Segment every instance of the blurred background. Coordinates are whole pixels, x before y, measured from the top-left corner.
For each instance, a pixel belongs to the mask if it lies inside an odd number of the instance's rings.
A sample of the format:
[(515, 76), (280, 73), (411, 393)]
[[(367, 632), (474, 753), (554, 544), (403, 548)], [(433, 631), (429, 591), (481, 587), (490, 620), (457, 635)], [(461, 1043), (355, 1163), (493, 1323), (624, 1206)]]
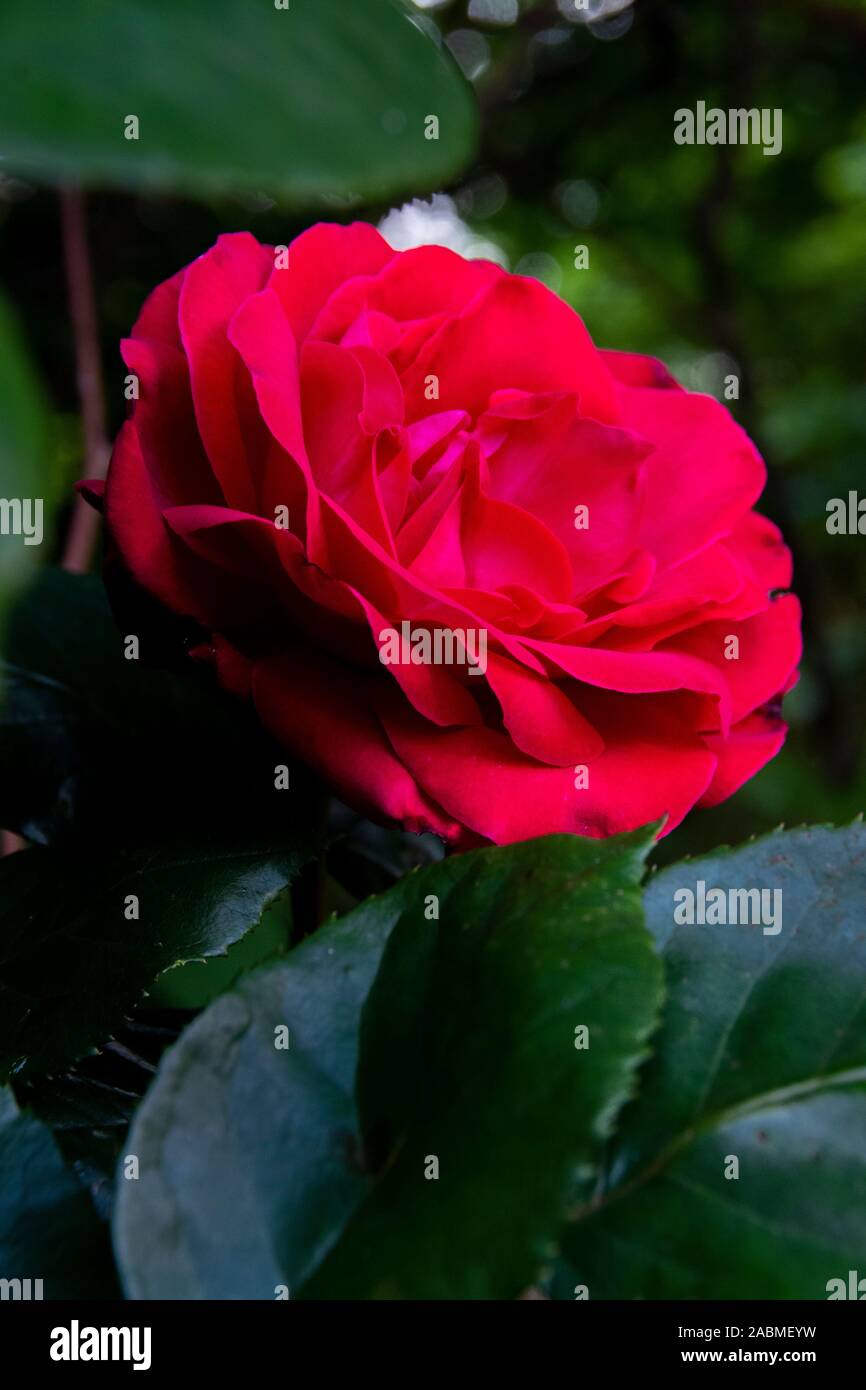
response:
[[(373, 220), (396, 247), (434, 240), (542, 280), (581, 312), (597, 344), (661, 356), (688, 387), (722, 397), (726, 376), (739, 377), (740, 398), (727, 403), (766, 456), (770, 479), (761, 507), (781, 526), (795, 554), (795, 587), (805, 607), (806, 653), (801, 683), (785, 704), (792, 731), (782, 755), (722, 808), (693, 814), (656, 852), (660, 860), (732, 842), (780, 823), (845, 821), (863, 809), (866, 536), (827, 534), (827, 502), (866, 485), (866, 384), (862, 368), (866, 295), (866, 5), (857, 0), (635, 0), (463, 0), (405, 0), (426, 45), (444, 44), (436, 61), (461, 68), (478, 110), (477, 133), (454, 152), (453, 173), (404, 162), (396, 175), (298, 191), (262, 176), (189, 179), (183, 168), (138, 179), (95, 159), (77, 182), (84, 182), (109, 438), (126, 412), (118, 340), (127, 333), (147, 292), (228, 230), (247, 229), (263, 241), (285, 243), (316, 218)], [(6, 140), (0, 96), (0, 282), (45, 401), (48, 468), (58, 503), (49, 558), (60, 557), (69, 520), (69, 486), (86, 469), (67, 296), (57, 182), (67, 182), (76, 162), (16, 129)], [(673, 141), (674, 111), (702, 100), (709, 106), (782, 108), (783, 152), (768, 158), (759, 146), (679, 146)], [(309, 131), (332, 120), (329, 92), (312, 86), (303, 101)], [(407, 121), (399, 102), (379, 112), (383, 158)], [(375, 24), (380, 0), (340, 0), (359, 25)], [(86, 55), (63, 79), (86, 87)], [(213, 6), (199, 6), (199, 20), (221, 27)], [(589, 268), (573, 268), (578, 245), (589, 248)], [(63, 35), (43, 37), (65, 63)], [(244, 110), (231, 113), (242, 143)], [(115, 37), (117, 62), (130, 61)], [(224, 18), (240, 10), (220, 0)]]

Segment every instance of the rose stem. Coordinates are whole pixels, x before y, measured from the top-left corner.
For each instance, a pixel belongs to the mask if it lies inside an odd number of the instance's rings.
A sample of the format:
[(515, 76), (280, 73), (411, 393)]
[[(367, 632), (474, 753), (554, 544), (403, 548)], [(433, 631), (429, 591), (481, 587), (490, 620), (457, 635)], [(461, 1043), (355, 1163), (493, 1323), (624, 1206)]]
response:
[[(75, 349), (76, 371), (84, 438), (85, 477), (103, 479), (107, 471), (109, 452), (106, 428), (105, 392), (103, 381), (92, 268), (88, 243), (84, 193), (78, 188), (64, 188), (60, 194), (62, 232), (69, 304)], [(63, 569), (80, 573), (88, 571), (98, 535), (99, 516), (80, 496), (76, 496), (61, 561)]]

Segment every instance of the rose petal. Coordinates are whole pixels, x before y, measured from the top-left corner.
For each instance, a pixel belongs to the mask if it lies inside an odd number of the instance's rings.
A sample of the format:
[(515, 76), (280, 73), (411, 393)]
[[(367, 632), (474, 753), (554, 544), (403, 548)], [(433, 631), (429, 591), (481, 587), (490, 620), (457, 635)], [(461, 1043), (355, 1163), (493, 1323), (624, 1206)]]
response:
[(703, 807), (714, 806), (727, 799), (779, 752), (785, 740), (788, 727), (779, 719), (761, 711), (746, 717), (734, 726), (726, 737), (708, 736), (705, 742), (717, 757), (717, 767), (713, 779), (697, 804)]
[(404, 377), (408, 419), (426, 414), (425, 382), (432, 373), (439, 382), (439, 409), (465, 409), (475, 416), (482, 414), (494, 392), (508, 387), (536, 392), (569, 391), (577, 394), (582, 415), (615, 423), (618, 415), (613, 383), (578, 315), (538, 282), (515, 276), (499, 276), (459, 314), (449, 318), (422, 349)]
[(249, 375), (227, 335), (228, 326), (239, 306), (264, 285), (273, 263), (271, 253), (246, 232), (219, 237), (215, 246), (187, 269), (179, 300), (179, 323), (184, 348), (188, 359), (193, 402), (201, 439), (228, 504), (255, 511), (257, 496), (255, 481), (263, 429)]
[(432, 831), (451, 841), (460, 839), (463, 828), (424, 793), (391, 748), (373, 711), (368, 692), (373, 679), (353, 675), (352, 700), (345, 699), (346, 670), (315, 652), (306, 649), (289, 651), (255, 664), (252, 685), (255, 706), (263, 723), (282, 745), (324, 776), (346, 803), (379, 822), (384, 816), (416, 832)]
[(601, 731), (607, 742), (603, 753), (589, 765), (589, 786), (576, 790), (575, 768), (555, 768), (542, 765), (516, 750), (509, 737), (491, 730), (435, 730), (404, 706), (394, 703), (379, 711), (392, 746), (425, 791), (456, 819), (490, 841), (501, 844), (551, 833), (574, 833), (597, 838), (627, 831), (668, 816), (662, 833), (668, 834), (703, 794), (713, 775), (717, 759), (700, 740), (684, 731), (657, 701), (642, 700), (640, 712), (631, 717), (616, 709), (607, 729)]

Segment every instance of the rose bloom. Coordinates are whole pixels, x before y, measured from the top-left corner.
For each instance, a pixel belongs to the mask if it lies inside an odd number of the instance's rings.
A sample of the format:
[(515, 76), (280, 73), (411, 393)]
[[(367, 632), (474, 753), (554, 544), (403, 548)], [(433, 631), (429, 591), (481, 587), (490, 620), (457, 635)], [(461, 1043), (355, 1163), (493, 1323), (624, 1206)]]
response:
[[(286, 749), (316, 769), (343, 801), (376, 820), (434, 832), (459, 847), (566, 831), (598, 838), (663, 819), (668, 833), (692, 807), (722, 802), (779, 750), (784, 738), (780, 696), (793, 685), (801, 649), (799, 604), (789, 593), (791, 558), (775, 525), (751, 509), (765, 484), (765, 466), (744, 432), (717, 400), (685, 391), (654, 358), (596, 349), (579, 315), (539, 283), (431, 245), (398, 254), (367, 224), (313, 226), (281, 253), (246, 234), (230, 235), (151, 293), (122, 351), (141, 393), (115, 445), (107, 482), (84, 487), (106, 516), (110, 563), (131, 589), (203, 630), (192, 654), (210, 660), (223, 687), (252, 701), (262, 723)], [(476, 664), (448, 652), (447, 633), (464, 634)]]

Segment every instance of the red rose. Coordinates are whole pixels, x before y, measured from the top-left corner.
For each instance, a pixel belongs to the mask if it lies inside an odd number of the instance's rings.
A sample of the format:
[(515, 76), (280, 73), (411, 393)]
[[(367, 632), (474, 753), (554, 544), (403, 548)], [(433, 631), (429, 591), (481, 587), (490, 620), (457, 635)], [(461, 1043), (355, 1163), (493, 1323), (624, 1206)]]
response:
[(600, 837), (667, 816), (670, 831), (691, 807), (721, 802), (778, 751), (785, 736), (778, 699), (793, 684), (801, 649), (799, 602), (789, 594), (790, 556), (775, 525), (751, 510), (763, 487), (765, 470), (750, 440), (716, 400), (684, 391), (654, 359), (596, 349), (578, 315), (540, 284), (432, 246), (398, 254), (368, 225), (313, 227), (281, 254), (246, 234), (230, 235), (151, 294), (122, 352), (141, 394), (116, 443), (103, 500), (110, 541), (136, 586), (211, 634), (204, 648), (225, 687), (253, 699), (259, 717), (284, 746), (318, 770), (344, 800), (370, 816), (436, 832), (461, 846), (566, 831)]

